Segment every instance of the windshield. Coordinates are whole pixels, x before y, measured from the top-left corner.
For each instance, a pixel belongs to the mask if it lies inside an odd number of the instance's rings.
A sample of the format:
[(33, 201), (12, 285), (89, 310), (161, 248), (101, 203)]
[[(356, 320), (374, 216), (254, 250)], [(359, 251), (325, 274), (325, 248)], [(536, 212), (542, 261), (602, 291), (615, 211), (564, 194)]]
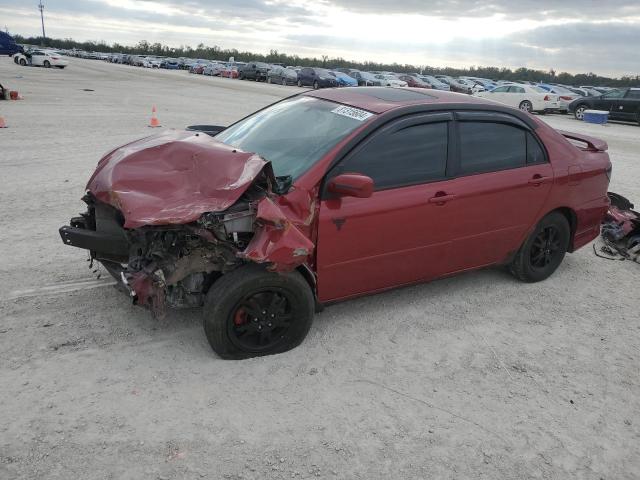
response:
[(254, 152), (271, 162), (276, 176), (290, 176), (295, 180), (340, 141), (357, 128), (372, 114), (361, 110), (310, 97), (303, 96), (280, 102), (254, 114), (223, 131), (214, 138), (219, 141), (247, 152)]

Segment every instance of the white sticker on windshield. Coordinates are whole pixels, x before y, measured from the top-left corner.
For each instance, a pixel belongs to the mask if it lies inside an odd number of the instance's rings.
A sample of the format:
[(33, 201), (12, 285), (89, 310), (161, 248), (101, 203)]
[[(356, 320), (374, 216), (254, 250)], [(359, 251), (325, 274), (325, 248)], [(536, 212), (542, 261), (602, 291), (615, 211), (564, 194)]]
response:
[(345, 106), (344, 105), (336, 108), (331, 111), (333, 113), (351, 118), (360, 121), (364, 121), (374, 115), (369, 112), (356, 108)]

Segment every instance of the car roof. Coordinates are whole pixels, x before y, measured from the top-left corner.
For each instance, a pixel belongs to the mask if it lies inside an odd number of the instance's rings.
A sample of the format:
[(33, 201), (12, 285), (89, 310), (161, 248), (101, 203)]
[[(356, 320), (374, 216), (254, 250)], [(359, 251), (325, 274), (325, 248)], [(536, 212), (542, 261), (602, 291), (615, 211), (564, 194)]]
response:
[(324, 89), (306, 92), (305, 95), (327, 100), (380, 114), (393, 109), (406, 106), (453, 103), (483, 104), (494, 108), (495, 103), (480, 98), (462, 94), (438, 90), (428, 90), (417, 88), (369, 87), (347, 87), (336, 89)]

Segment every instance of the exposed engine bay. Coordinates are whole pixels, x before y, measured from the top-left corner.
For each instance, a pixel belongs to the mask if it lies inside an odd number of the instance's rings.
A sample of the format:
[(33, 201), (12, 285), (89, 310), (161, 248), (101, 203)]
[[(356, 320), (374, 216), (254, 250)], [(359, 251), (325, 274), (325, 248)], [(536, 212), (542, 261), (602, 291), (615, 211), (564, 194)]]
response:
[(216, 142), (208, 136), (187, 132), (168, 132), (121, 147), (103, 158), (87, 186), (87, 193), (83, 198), (88, 210), (59, 230), (64, 244), (89, 250), (91, 264), (97, 260), (129, 291), (136, 304), (149, 307), (155, 315), (162, 316), (167, 307), (194, 307), (203, 305), (206, 292), (218, 277), (248, 262), (265, 264), (272, 271), (290, 271), (311, 261), (314, 248), (310, 231), (316, 208), (313, 193), (291, 187), (291, 177), (275, 177), (269, 163), (257, 155), (236, 150)]

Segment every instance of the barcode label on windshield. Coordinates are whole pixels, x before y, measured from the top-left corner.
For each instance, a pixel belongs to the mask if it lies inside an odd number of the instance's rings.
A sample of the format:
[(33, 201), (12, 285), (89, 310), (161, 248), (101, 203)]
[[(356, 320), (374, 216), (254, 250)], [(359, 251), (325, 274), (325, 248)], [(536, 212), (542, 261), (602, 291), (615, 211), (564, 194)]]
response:
[(330, 111), (333, 113), (351, 118), (360, 121), (364, 121), (374, 115), (369, 112), (359, 109), (351, 107), (345, 106), (340, 106)]

